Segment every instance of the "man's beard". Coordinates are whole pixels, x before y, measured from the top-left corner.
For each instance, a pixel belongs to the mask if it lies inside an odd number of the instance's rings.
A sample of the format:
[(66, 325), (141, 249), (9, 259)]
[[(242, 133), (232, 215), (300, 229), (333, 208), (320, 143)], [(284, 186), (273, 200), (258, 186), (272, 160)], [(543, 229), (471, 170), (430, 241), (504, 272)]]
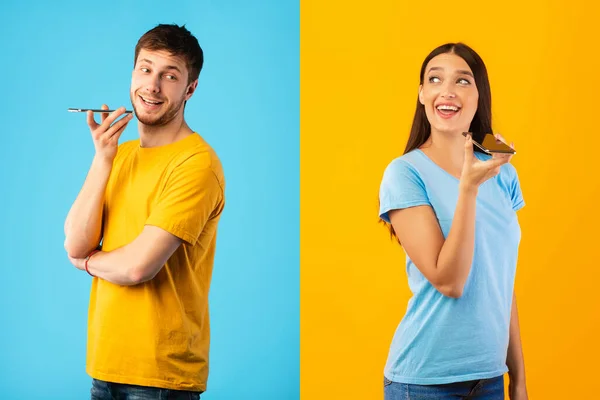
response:
[[(136, 102), (132, 99), (132, 103), (135, 113), (136, 117), (139, 121), (145, 125), (150, 126), (156, 127), (165, 125), (172, 121), (175, 117), (181, 108), (184, 103), (184, 97), (183, 95), (178, 104), (174, 104), (160, 114), (155, 115), (139, 114), (136, 106)], [(142, 101), (136, 93), (136, 98)]]

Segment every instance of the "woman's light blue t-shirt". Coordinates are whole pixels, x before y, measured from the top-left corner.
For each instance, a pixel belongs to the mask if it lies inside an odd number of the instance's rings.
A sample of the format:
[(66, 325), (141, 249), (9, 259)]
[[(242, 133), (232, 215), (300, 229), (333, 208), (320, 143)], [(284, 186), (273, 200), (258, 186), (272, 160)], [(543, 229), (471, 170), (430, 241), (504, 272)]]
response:
[[(438, 292), (421, 273), (407, 255), (406, 268), (410, 289), (414, 293), (408, 304), (406, 313), (394, 334), (384, 373), (389, 380), (410, 384), (439, 384), (497, 377), (507, 372), (506, 362), (513, 291), (521, 232), (516, 213), (524, 204), (517, 173), (511, 163), (501, 166), (500, 174), (480, 185), (476, 202), (475, 237), (473, 263), (461, 297), (457, 299), (447, 297)], [(380, 189), (380, 217), (389, 223), (388, 214), (390, 210), (426, 205), (433, 207), (445, 239), (449, 233), (458, 197), (458, 179), (448, 173), (417, 149), (393, 160), (385, 170)], [(490, 156), (476, 152), (478, 159), (487, 160)]]

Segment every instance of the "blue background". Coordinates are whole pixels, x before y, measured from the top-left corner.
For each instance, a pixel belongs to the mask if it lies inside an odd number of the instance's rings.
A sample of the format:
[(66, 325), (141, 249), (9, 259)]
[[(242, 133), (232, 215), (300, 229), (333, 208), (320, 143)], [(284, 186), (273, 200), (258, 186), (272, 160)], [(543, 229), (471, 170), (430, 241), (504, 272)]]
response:
[[(227, 203), (220, 225), (210, 302), (212, 332), (209, 389), (201, 399), (299, 399), (299, 5), (297, 1), (209, 1), (187, 1), (59, 2), (8, 1), (0, 5), (1, 136), (0, 159), (1, 196), (0, 201), (2, 288), (0, 292), (0, 384), (2, 399), (88, 399), (91, 379), (85, 372), (85, 348), (90, 277), (70, 265), (63, 247), (63, 222), (87, 174), (94, 151), (84, 114), (67, 113), (67, 107), (98, 107), (104, 102), (112, 108), (124, 105), (131, 109), (129, 91), (135, 44), (141, 35), (159, 23), (184, 24), (198, 39), (206, 55), (198, 89), (186, 107), (185, 120), (213, 146), (223, 162), (227, 183)], [(137, 139), (137, 121), (132, 122), (120, 140)]]

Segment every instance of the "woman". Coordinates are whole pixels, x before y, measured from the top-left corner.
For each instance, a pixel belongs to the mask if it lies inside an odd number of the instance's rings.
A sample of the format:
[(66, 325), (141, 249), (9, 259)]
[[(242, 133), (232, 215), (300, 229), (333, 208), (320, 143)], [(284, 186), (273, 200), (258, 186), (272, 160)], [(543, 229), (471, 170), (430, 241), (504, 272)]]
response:
[(489, 156), (474, 150), (471, 135), (464, 136), (462, 132), (471, 132), (475, 137), (492, 132), (491, 115), (491, 94), (486, 68), (480, 57), (467, 45), (450, 43), (439, 47), (432, 51), (422, 64), (416, 113), (404, 155), (391, 162), (385, 171), (380, 190), (380, 218), (387, 223), (407, 254), (406, 269), (413, 297), (409, 301), (407, 311), (394, 336), (384, 372), (385, 400), (416, 399), (504, 399), (503, 374), (508, 371), (510, 379), (509, 391), (511, 400), (527, 400), (527, 395), (515, 295), (513, 291), (518, 249), (521, 233), (516, 213), (524, 204), (517, 175), (508, 155)]

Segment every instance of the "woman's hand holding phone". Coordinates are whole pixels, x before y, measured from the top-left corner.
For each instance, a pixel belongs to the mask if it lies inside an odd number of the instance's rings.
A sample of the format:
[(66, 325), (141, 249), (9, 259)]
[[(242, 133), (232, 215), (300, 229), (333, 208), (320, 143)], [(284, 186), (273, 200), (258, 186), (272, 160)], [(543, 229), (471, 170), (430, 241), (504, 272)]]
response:
[[(495, 176), (500, 172), (500, 167), (510, 161), (512, 154), (493, 153), (491, 160), (483, 161), (479, 160), (474, 154), (473, 143), (471, 135), (466, 135), (465, 144), (465, 154), (463, 167), (460, 180), (461, 187), (467, 190), (472, 190), (477, 191), (479, 187), (482, 183)], [(503, 137), (496, 133), (495, 137), (498, 142), (503, 142)], [(513, 148), (513, 144), (511, 144), (510, 148)]]

